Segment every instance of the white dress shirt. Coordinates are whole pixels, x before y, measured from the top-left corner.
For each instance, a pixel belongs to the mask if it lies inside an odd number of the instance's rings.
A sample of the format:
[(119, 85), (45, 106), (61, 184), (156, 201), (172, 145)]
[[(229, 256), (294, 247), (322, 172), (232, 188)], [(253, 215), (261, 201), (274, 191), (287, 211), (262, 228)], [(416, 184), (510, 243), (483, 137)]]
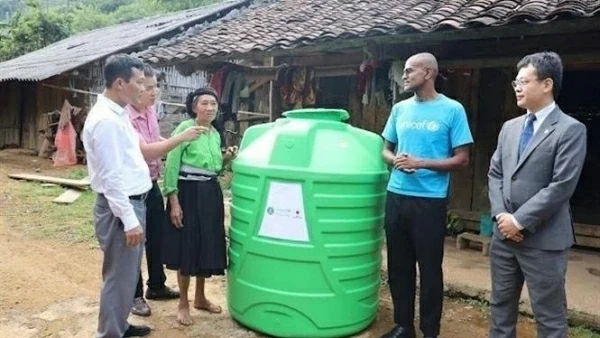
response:
[(124, 230), (128, 231), (140, 225), (139, 221), (129, 200), (129, 196), (139, 195), (148, 192), (152, 186), (148, 167), (141, 152), (139, 136), (132, 126), (126, 111), (115, 102), (103, 96), (99, 95), (96, 103), (91, 110), (85, 122), (82, 138), (86, 153), (88, 171), (92, 190), (105, 196), (113, 214), (121, 220), (124, 225)]
[[(554, 100), (552, 103), (537, 112), (534, 113), (536, 120), (534, 120), (533, 125), (534, 132), (533, 135), (535, 135), (539, 129), (541, 125), (548, 116), (556, 107)], [(512, 214), (512, 220), (515, 225), (519, 230), (523, 230), (524, 228), (516, 219)], [(532, 114), (532, 112), (528, 110), (527, 113), (528, 116)], [(504, 213), (496, 215), (498, 217)], [(526, 126), (524, 122), (523, 128)]]
[[(536, 118), (536, 119), (533, 123), (534, 134), (532, 135), (535, 135), (541, 125), (547, 117), (556, 107), (556, 105), (554, 101), (551, 104), (545, 107), (534, 114)], [(527, 115), (533, 114), (529, 111), (528, 110)]]

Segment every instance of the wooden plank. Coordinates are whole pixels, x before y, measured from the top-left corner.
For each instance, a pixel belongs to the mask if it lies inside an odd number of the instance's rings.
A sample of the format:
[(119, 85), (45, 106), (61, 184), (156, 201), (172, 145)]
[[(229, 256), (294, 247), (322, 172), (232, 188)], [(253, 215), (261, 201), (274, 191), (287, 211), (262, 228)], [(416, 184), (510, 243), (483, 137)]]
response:
[(576, 235), (576, 241), (575, 245), (585, 247), (600, 248), (600, 238), (596, 237), (592, 237)]
[(256, 83), (249, 88), (248, 93), (250, 94), (257, 90), (257, 89), (270, 82), (270, 81), (266, 79), (262, 79), (257, 81), (256, 82)]
[(65, 192), (58, 197), (53, 200), (54, 203), (61, 204), (71, 204), (77, 200), (82, 194), (83, 193), (79, 190), (71, 189), (67, 189)]
[(279, 62), (292, 66), (339, 66), (343, 64), (350, 66), (358, 66), (364, 59), (364, 54), (361, 48), (355, 52), (349, 53), (336, 53), (318, 54), (306, 56), (296, 56), (281, 58)]
[(241, 110), (238, 110), (238, 114), (243, 114), (253, 116), (257, 116), (269, 118), (269, 114), (254, 112), (245, 111)]
[(461, 233), (457, 238), (456, 248), (460, 250), (468, 247), (470, 242), (481, 243), (482, 247), (481, 251), (484, 256), (489, 256), (491, 238), (481, 236), (476, 234), (468, 233)]
[(31, 174), (25, 174), (19, 173), (21, 174), (9, 174), (8, 176), (13, 179), (33, 181), (48, 183), (52, 183), (64, 186), (67, 186), (79, 189), (85, 189), (89, 186), (89, 182), (82, 180), (76, 180), (60, 178), (48, 176), (39, 175)]
[[(471, 59), (441, 60), (438, 65), (443, 68), (463, 68), (468, 67), (485, 69), (483, 68), (500, 68), (505, 67), (513, 69), (523, 56), (515, 56), (513, 57), (483, 58)], [(564, 54), (560, 56), (564, 64), (586, 64), (598, 60), (598, 53), (592, 53)]]
[[(555, 51), (562, 56), (575, 53), (583, 53), (587, 52), (596, 53), (600, 48), (600, 42), (597, 38), (598, 32), (577, 34), (577, 39), (573, 39), (573, 34), (560, 34), (526, 38), (519, 37), (498, 39), (486, 39), (468, 40), (457, 43), (452, 41), (442, 42), (427, 42), (409, 45), (404, 44), (398, 45), (386, 45), (382, 47), (384, 58), (404, 59), (417, 52), (428, 51), (435, 55), (439, 61), (454, 60), (461, 60), (466, 56), (470, 59), (513, 57), (519, 59), (524, 55), (539, 51), (539, 46), (542, 45), (549, 50)], [(509, 66), (515, 67), (516, 63)]]
[(600, 238), (600, 225), (594, 225), (579, 223), (574, 223), (574, 225), (576, 230), (576, 234), (579, 235), (585, 236), (596, 237)]
[[(574, 223), (575, 232), (576, 236), (577, 244), (578, 245), (596, 248), (600, 248), (600, 225), (587, 224), (579, 223)], [(480, 220), (480, 212), (452, 209), (449, 211), (462, 219), (468, 222), (472, 222), (478, 224)], [(479, 230), (474, 228), (468, 226), (468, 228), (474, 230)]]
[(242, 122), (259, 121), (267, 121), (271, 118), (268, 116), (250, 116), (252, 117), (242, 118), (238, 118), (238, 122)]

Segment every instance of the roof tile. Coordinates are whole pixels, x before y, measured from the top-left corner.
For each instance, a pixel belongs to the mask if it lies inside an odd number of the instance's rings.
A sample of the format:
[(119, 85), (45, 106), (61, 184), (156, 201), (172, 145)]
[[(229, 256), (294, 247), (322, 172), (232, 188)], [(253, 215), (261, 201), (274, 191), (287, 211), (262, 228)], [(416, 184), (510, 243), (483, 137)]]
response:
[(187, 59), (206, 58), (217, 55), (239, 56), (250, 51), (271, 51), (279, 49), (289, 49), (336, 39), (399, 34), (399, 29), (409, 26), (423, 32), (430, 32), (447, 26), (459, 29), (477, 25), (497, 26), (518, 19), (541, 22), (551, 19), (560, 14), (571, 14), (577, 16), (591, 16), (600, 11), (600, 0), (367, 0), (279, 0), (267, 4), (255, 6), (246, 10), (239, 16), (217, 26), (199, 31), (186, 37), (188, 43), (177, 43), (162, 47), (153, 48), (141, 53), (142, 57), (156, 63), (173, 61), (173, 50), (177, 55), (186, 54), (185, 50), (190, 49)]

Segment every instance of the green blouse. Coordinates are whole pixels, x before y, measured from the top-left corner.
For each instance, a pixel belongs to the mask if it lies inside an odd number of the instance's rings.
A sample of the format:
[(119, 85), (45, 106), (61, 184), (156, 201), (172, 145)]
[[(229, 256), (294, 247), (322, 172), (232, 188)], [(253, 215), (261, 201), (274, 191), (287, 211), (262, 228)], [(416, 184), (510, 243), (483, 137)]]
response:
[[(168, 153), (165, 168), (164, 175), (163, 192), (165, 196), (178, 192), (178, 180), (180, 169), (183, 164), (200, 169), (217, 172), (220, 172), (223, 166), (223, 159), (221, 149), (221, 141), (219, 133), (212, 127), (210, 132), (206, 134), (201, 134), (199, 138), (190, 142), (184, 142), (179, 145)], [(195, 120), (189, 119), (179, 124), (177, 128), (173, 131), (172, 135), (178, 134), (195, 125)]]

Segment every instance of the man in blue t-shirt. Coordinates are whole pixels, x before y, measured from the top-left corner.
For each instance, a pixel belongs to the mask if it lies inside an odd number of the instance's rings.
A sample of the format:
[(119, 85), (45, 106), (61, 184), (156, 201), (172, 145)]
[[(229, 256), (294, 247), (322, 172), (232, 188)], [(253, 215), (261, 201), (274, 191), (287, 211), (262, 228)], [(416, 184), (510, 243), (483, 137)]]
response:
[(382, 134), (385, 140), (383, 155), (385, 162), (394, 167), (388, 184), (385, 223), (388, 257), (389, 283), (394, 306), (394, 318), (396, 326), (381, 338), (415, 338), (414, 313), (416, 266), (418, 261), (420, 277), (420, 328), (426, 338), (434, 338), (439, 335), (443, 300), (443, 280), (442, 267), (447, 211), (447, 198), (451, 172), (467, 168), (469, 161), (469, 148), (473, 141), (464, 108), (460, 103), (436, 92), (434, 85), (438, 70), (436, 58), (427, 52), (411, 56), (406, 62), (403, 77), (405, 90), (415, 93), (413, 97), (397, 103), (393, 108)]

